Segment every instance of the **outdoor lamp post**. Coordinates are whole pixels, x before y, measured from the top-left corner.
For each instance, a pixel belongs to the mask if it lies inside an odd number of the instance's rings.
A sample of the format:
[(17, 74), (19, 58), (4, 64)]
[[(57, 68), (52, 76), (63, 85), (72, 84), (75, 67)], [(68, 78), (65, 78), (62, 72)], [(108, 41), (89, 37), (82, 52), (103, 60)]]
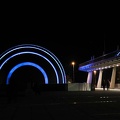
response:
[(72, 62), (73, 70), (73, 83), (74, 81), (75, 75), (74, 74), (74, 70), (75, 62)]
[(94, 83), (96, 87), (96, 69), (94, 72)]

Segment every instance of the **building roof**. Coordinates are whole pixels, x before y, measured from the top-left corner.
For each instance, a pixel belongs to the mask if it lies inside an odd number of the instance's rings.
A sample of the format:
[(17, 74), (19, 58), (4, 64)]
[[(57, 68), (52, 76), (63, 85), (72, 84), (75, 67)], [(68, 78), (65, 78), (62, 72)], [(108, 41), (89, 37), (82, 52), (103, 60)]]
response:
[(102, 56), (95, 58), (92, 59), (81, 64), (79, 64), (79, 68), (78, 69), (79, 71), (83, 71), (87, 72), (97, 70), (110, 68), (116, 66), (120, 66), (120, 50), (115, 50), (117, 51), (110, 52), (112, 53), (104, 54)]

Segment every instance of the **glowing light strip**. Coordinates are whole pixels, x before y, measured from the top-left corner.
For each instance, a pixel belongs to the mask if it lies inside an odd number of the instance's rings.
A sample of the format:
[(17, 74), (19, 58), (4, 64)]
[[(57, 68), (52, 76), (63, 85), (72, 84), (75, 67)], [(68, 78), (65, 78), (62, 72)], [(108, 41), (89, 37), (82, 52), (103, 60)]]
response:
[(42, 72), (43, 75), (45, 80), (45, 84), (48, 84), (48, 78), (46, 72), (38, 65), (32, 62), (23, 62), (21, 63), (20, 63), (13, 67), (10, 71), (7, 78), (6, 83), (7, 84), (9, 84), (9, 81), (14, 71), (20, 67), (25, 66), (31, 66), (35, 67)]
[[(3, 56), (1, 57), (1, 60), (5, 55), (9, 54), (11, 52), (18, 49), (21, 49), (21, 48), (34, 48), (34, 49), (40, 50), (46, 53), (47, 54), (52, 57), (55, 61), (60, 69), (62, 76), (63, 83), (66, 83), (66, 76), (65, 76), (65, 72), (61, 63), (60, 63), (60, 61), (58, 60), (54, 54), (51, 53), (50, 51), (47, 50), (48, 50), (40, 46), (37, 46), (37, 45), (32, 45), (31, 46), (29, 44), (23, 44), (24, 46), (21, 47), (21, 45), (16, 46), (17, 48), (13, 48), (13, 49), (12, 48), (10, 50), (8, 50), (8, 52), (5, 53), (5, 54), (3, 54)], [(57, 59), (58, 61), (55, 60), (55, 58)], [(0, 70), (2, 67), (0, 67)], [(44, 51), (43, 49), (45, 49)], [(48, 52), (50, 52), (49, 54)], [(37, 48), (37, 47), (39, 47)], [(54, 55), (52, 56), (52, 55)], [(59, 62), (59, 64), (58, 63)], [(59, 64), (61, 64), (59, 65)], [(41, 48), (40, 48), (41, 47)], [(42, 49), (41, 48), (42, 48)], [(45, 50), (46, 50), (46, 51)], [(48, 52), (47, 52), (48, 51)], [(51, 54), (50, 54), (51, 53)], [(52, 55), (51, 54), (52, 54)], [(54, 56), (54, 57), (53, 56)], [(55, 58), (54, 58), (55, 57)], [(61, 65), (61, 66), (60, 66)], [(61, 69), (62, 68), (62, 69)]]
[(120, 55), (120, 51), (118, 54), (117, 52), (117, 56), (119, 56)]
[(53, 64), (45, 57), (40, 54), (33, 52), (32, 52), (26, 51), (28, 52), (23, 52), (17, 53), (11, 56), (5, 60), (1, 66), (1, 69), (6, 62), (7, 64), (7, 61), (14, 57), (18, 55), (25, 54), (32, 54), (37, 55), (43, 58), (48, 62), (50, 63), (50, 64), (53, 68), (55, 72), (57, 80), (57, 84), (59, 84), (59, 78), (56, 70)]

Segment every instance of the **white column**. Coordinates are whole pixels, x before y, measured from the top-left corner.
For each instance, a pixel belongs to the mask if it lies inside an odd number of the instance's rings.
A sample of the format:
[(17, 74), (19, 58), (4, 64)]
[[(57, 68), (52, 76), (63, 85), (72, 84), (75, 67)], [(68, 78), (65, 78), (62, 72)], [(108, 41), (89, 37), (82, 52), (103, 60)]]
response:
[(97, 85), (97, 88), (101, 88), (102, 80), (103, 70), (101, 70), (100, 69), (99, 74)]
[(87, 83), (91, 84), (92, 82), (92, 71), (90, 71), (89, 73), (88, 71)]
[(116, 74), (116, 67), (113, 67), (111, 79), (110, 86), (110, 87), (112, 90), (115, 86), (115, 82)]

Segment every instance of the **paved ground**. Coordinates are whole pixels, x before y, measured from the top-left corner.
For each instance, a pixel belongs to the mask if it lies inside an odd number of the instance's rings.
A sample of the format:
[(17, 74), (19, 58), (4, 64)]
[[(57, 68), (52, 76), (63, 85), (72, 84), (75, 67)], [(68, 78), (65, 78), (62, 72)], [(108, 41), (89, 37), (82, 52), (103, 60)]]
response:
[(3, 96), (1, 96), (0, 101), (0, 120), (20, 120), (24, 119), (31, 120), (41, 120), (39, 119), (46, 120), (62, 120), (60, 119), (73, 120), (77, 119), (84, 120), (86, 119), (91, 120), (120, 120), (120, 91), (110, 91), (112, 90), (106, 91), (101, 90), (98, 90), (94, 91), (80, 91), (75, 92), (69, 91), (46, 92), (41, 92), (40, 94), (36, 94), (32, 92), (29, 92), (24, 95), (20, 95), (9, 103), (7, 102), (7, 98)]

